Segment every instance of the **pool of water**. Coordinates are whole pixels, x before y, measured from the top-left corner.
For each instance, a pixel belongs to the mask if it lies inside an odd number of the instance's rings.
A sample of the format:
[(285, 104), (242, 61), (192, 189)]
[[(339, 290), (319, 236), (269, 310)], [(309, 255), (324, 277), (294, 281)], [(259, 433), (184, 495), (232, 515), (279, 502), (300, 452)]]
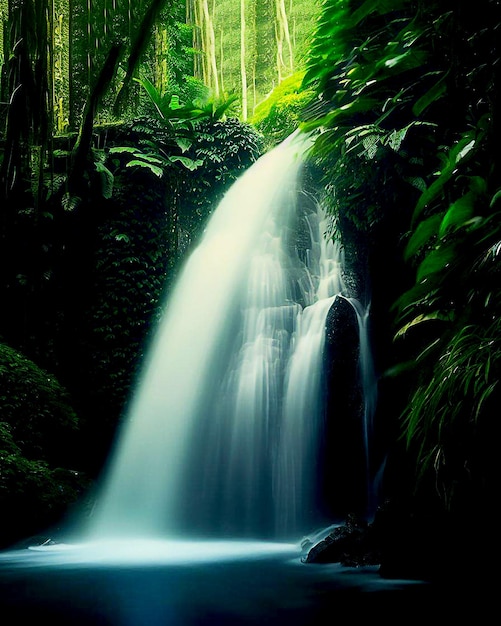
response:
[(427, 583), (408, 580), (385, 580), (379, 575), (377, 566), (354, 568), (344, 567), (338, 564), (304, 564), (297, 545), (254, 542), (143, 541), (40, 546), (0, 552), (0, 612), (2, 626), (45, 621), (50, 625), (167, 626), (238, 625), (311, 626), (335, 624), (341, 616), (357, 625), (359, 619), (381, 614), (386, 622), (399, 623), (403, 611), (412, 606), (412, 616), (437, 614), (438, 593)]

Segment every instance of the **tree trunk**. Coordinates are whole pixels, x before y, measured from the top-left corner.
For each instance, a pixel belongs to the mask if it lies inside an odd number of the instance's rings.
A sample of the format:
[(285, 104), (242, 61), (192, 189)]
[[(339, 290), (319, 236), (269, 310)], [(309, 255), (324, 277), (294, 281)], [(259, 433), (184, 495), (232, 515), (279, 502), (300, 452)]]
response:
[(52, 84), (54, 115), (54, 122), (56, 133), (65, 133), (68, 129), (70, 114), (70, 92), (69, 79), (70, 75), (69, 56), (69, 22), (70, 18), (69, 9), (69, 4), (67, 0), (54, 0), (53, 5), (53, 15), (52, 20), (53, 24), (52, 41), (53, 60), (52, 67)]
[(212, 17), (209, 9), (207, 0), (201, 0), (201, 8), (203, 19), (203, 24), (202, 29), (205, 33), (204, 39), (205, 43), (204, 51), (206, 56), (206, 83), (213, 91), (215, 97), (219, 97), (219, 83), (216, 56), (216, 52), (215, 37)]
[[(282, 81), (284, 69), (287, 75), (294, 73), (293, 72), (293, 54), (290, 36), (287, 13), (284, 0), (276, 0), (276, 31), (277, 53), (277, 66), (278, 82)], [(288, 52), (284, 55), (284, 43)]]
[(240, 29), (240, 58), (241, 80), (241, 88), (242, 100), (241, 104), (242, 108), (242, 120), (247, 121), (248, 106), (247, 95), (247, 80), (245, 60), (245, 53), (246, 49), (245, 40), (245, 29), (246, 25), (245, 20), (245, 0), (241, 0), (240, 5), (241, 28)]
[(220, 55), (219, 60), (220, 82), (220, 90), (223, 95), (225, 90), (224, 85), (224, 57), (223, 34), (223, 28), (221, 25), (220, 32)]

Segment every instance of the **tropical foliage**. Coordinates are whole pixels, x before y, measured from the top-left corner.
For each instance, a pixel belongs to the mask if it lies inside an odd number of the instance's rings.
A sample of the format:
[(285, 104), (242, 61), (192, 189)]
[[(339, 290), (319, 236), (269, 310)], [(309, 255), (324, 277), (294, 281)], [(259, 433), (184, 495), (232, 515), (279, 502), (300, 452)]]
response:
[[(68, 490), (75, 470), (82, 485), (81, 470), (90, 478), (98, 472), (106, 455), (152, 327), (160, 314), (161, 299), (183, 255), (228, 184), (262, 152), (262, 140), (253, 128), (229, 117), (235, 98), (213, 98), (211, 90), (193, 75), (193, 27), (185, 23), (185, 2), (160, 0), (124, 4), (24, 0), (0, 2), (2, 21), (2, 113), (6, 130), (0, 145), (0, 291), (4, 305), (0, 314), (0, 334), (7, 350), (17, 349), (20, 356), (12, 361), (12, 375), (24, 376), (23, 359), (27, 357), (50, 374), (51, 390), (79, 421), (77, 454), (72, 453), (73, 429), (60, 430), (51, 437), (49, 411), (57, 424), (61, 416), (56, 403), (46, 406), (43, 400), (47, 384), (45, 377), (29, 377), (32, 393), (10, 383), (0, 407), (3, 503), (9, 512), (2, 528), (2, 542), (50, 522), (42, 501), (47, 497), (55, 517), (70, 500), (62, 475), (68, 471)], [(69, 455), (47, 458), (30, 452), (29, 445), (37, 440), (37, 450), (67, 450)], [(25, 515), (30, 500), (43, 517)], [(9, 418), (13, 402), (20, 409), (14, 425)], [(26, 524), (16, 523), (22, 509)]]
[[(402, 433), (416, 464), (417, 485), (435, 484), (446, 507), (465, 506), (466, 495), (487, 506), (493, 460), (489, 443), (494, 434), (494, 407), (498, 397), (499, 301), (498, 261), (500, 213), (499, 159), (495, 149), (499, 115), (499, 51), (495, 43), (500, 29), (499, 3), (487, 0), (475, 5), (465, 2), (423, 2), (367, 0), (361, 3), (324, 1), (304, 83), (318, 92), (303, 126), (305, 130), (322, 129), (314, 147), (326, 173), (324, 180), (333, 212), (346, 228), (348, 249), (355, 240), (357, 253), (366, 249), (364, 262), (371, 274), (366, 284), (375, 301), (375, 333), (395, 335), (395, 346), (391, 353), (401, 359), (400, 363), (381, 357), (378, 364), (408, 389), (408, 400), (403, 399)], [(394, 317), (393, 329), (380, 325), (379, 305), (382, 318)], [(394, 402), (402, 398), (396, 386)], [(398, 253), (389, 256), (384, 246)], [(461, 46), (457, 45), (457, 33), (461, 33)], [(386, 271), (384, 278), (374, 272)], [(384, 308), (393, 299), (393, 307)]]
[(77, 447), (78, 419), (71, 405), (71, 399), (53, 375), (41, 369), (21, 354), (5, 345), (0, 344), (0, 490), (0, 502), (2, 509), (0, 525), (0, 547), (13, 536), (20, 536), (56, 522), (68, 506), (75, 501), (87, 485), (84, 476), (72, 469), (61, 469), (72, 465)]
[(313, 97), (313, 92), (302, 88), (304, 72), (300, 71), (283, 80), (271, 93), (268, 97), (256, 106), (254, 113), (249, 121), (266, 139), (268, 149), (275, 146), (296, 130), (300, 124), (303, 110)]

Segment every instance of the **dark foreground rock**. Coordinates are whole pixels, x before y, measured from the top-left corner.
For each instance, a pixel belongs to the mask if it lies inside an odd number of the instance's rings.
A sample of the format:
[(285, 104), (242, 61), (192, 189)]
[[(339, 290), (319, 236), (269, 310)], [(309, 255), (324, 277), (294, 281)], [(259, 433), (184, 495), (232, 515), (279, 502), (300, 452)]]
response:
[(408, 579), (442, 583), (446, 582), (450, 586), (464, 584), (464, 579), (474, 571), (475, 587), (485, 587), (492, 564), (497, 561), (498, 545), (489, 520), (477, 520), (474, 524), (468, 519), (459, 520), (448, 515), (428, 514), (415, 514), (390, 502), (380, 507), (370, 523), (353, 515), (348, 516), (345, 523), (329, 528), (324, 535), (317, 533), (315, 540), (304, 539), (302, 561), (309, 564), (338, 563), (350, 567), (361, 567), (369, 565), (378, 565), (379, 576), (386, 579)]
[(380, 555), (373, 534), (372, 525), (354, 515), (349, 515), (344, 525), (337, 526), (318, 542), (313, 544), (307, 540), (303, 543), (303, 549), (306, 553), (301, 560), (305, 563), (340, 563), (347, 566), (376, 565), (380, 564)]

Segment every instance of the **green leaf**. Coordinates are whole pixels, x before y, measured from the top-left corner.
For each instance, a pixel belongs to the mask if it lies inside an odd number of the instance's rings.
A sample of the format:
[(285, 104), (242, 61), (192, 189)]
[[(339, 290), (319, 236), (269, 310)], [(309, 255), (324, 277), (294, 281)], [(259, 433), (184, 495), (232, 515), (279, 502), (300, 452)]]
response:
[(437, 286), (428, 279), (414, 285), (400, 296), (393, 304), (391, 307), (392, 312), (396, 310), (400, 312), (402, 317), (404, 312), (417, 306), (418, 304), (425, 303), (429, 306), (435, 302), (437, 291)]
[(456, 252), (454, 244), (447, 246), (440, 246), (428, 253), (424, 259), (418, 267), (416, 281), (419, 282), (429, 275), (435, 273), (443, 272), (453, 262), (456, 257)]
[(489, 207), (492, 208), (494, 208), (494, 206), (496, 203), (501, 197), (501, 189), (498, 189), (491, 199)]
[(110, 170), (104, 166), (100, 161), (95, 164), (96, 170), (100, 174), (101, 184), (101, 193), (105, 199), (109, 199), (112, 197), (114, 181), (114, 177)]
[(159, 114), (162, 118), (164, 117), (163, 112), (162, 99), (158, 90), (150, 80), (146, 78), (134, 78), (134, 80), (140, 84), (145, 90), (150, 98), (151, 102), (153, 103), (157, 110)]
[(430, 239), (438, 234), (439, 226), (442, 220), (442, 215), (436, 214), (419, 223), (411, 237), (404, 251), (404, 258), (407, 260), (419, 251), (424, 245), (430, 241)]
[(149, 162), (137, 159), (133, 159), (126, 164), (126, 167), (132, 167), (136, 166), (150, 170), (153, 174), (160, 178), (163, 176), (163, 169)]
[(137, 154), (138, 151), (137, 148), (129, 146), (119, 146), (115, 147), (112, 147), (109, 149), (109, 153), (112, 154), (126, 153)]
[(402, 337), (411, 328), (424, 322), (435, 320), (450, 321), (453, 317), (452, 313), (444, 313), (440, 311), (435, 311), (431, 313), (421, 314), (417, 316), (397, 331), (395, 338)]
[(124, 233), (119, 233), (115, 234), (115, 239), (118, 241), (123, 241), (127, 243), (130, 243), (130, 239), (128, 235)]
[(234, 103), (238, 100), (238, 95), (232, 95), (226, 100), (221, 104), (215, 108), (212, 115), (213, 119), (220, 120), (226, 112), (231, 106)]
[(405, 52), (385, 59), (381, 64), (382, 67), (391, 70), (391, 75), (393, 75), (414, 69), (423, 65), (428, 55), (423, 51), (417, 51), (413, 49), (410, 49)]
[(487, 182), (484, 177), (478, 176), (470, 176), (470, 190), (477, 196), (482, 195), (487, 193), (488, 186)]
[(171, 97), (169, 104), (169, 108), (174, 111), (175, 110), (182, 108), (182, 103), (181, 105), (179, 95), (175, 94)]
[(170, 156), (168, 161), (175, 162), (179, 162), (190, 171), (193, 171), (205, 163), (203, 161), (198, 159), (196, 160), (181, 156)]
[(451, 229), (455, 230), (465, 224), (473, 216), (474, 210), (475, 194), (470, 191), (451, 205), (442, 219), (439, 230), (439, 236), (442, 237)]
[(319, 126), (327, 127), (342, 123), (343, 118), (351, 120), (353, 114), (373, 111), (378, 104), (377, 100), (371, 98), (359, 97), (343, 105), (330, 112), (320, 120), (316, 120), (311, 123), (307, 123), (301, 127), (304, 132), (308, 132)]
[(137, 157), (146, 161), (149, 163), (156, 164), (163, 164), (165, 160), (161, 158), (155, 154), (143, 153), (142, 154), (139, 150), (136, 156), (138, 156)]
[(447, 183), (455, 172), (458, 165), (471, 151), (476, 143), (473, 133), (473, 131), (466, 131), (462, 136), (455, 146), (452, 147), (446, 157), (445, 164), (437, 179), (422, 193), (417, 203), (411, 220), (415, 222), (422, 212), (424, 208), (430, 205), (442, 192), (446, 183)]
[(183, 153), (189, 150), (193, 143), (193, 141), (185, 137), (180, 137), (178, 136), (173, 138), (176, 144), (181, 150)]
[(381, 15), (382, 15), (404, 8), (407, 3), (405, 0), (366, 0), (358, 9), (354, 11), (350, 19), (350, 22), (352, 27), (356, 26), (366, 17), (372, 13), (376, 12)]
[(420, 116), (423, 111), (434, 102), (443, 96), (446, 90), (446, 79), (448, 72), (443, 76), (422, 96), (417, 100), (412, 108), (412, 111), (415, 116)]
[(496, 387), (499, 381), (495, 381), (487, 387), (481, 395), (478, 401), (474, 416), (476, 422), (478, 421), (483, 405), (488, 398), (492, 393)]

